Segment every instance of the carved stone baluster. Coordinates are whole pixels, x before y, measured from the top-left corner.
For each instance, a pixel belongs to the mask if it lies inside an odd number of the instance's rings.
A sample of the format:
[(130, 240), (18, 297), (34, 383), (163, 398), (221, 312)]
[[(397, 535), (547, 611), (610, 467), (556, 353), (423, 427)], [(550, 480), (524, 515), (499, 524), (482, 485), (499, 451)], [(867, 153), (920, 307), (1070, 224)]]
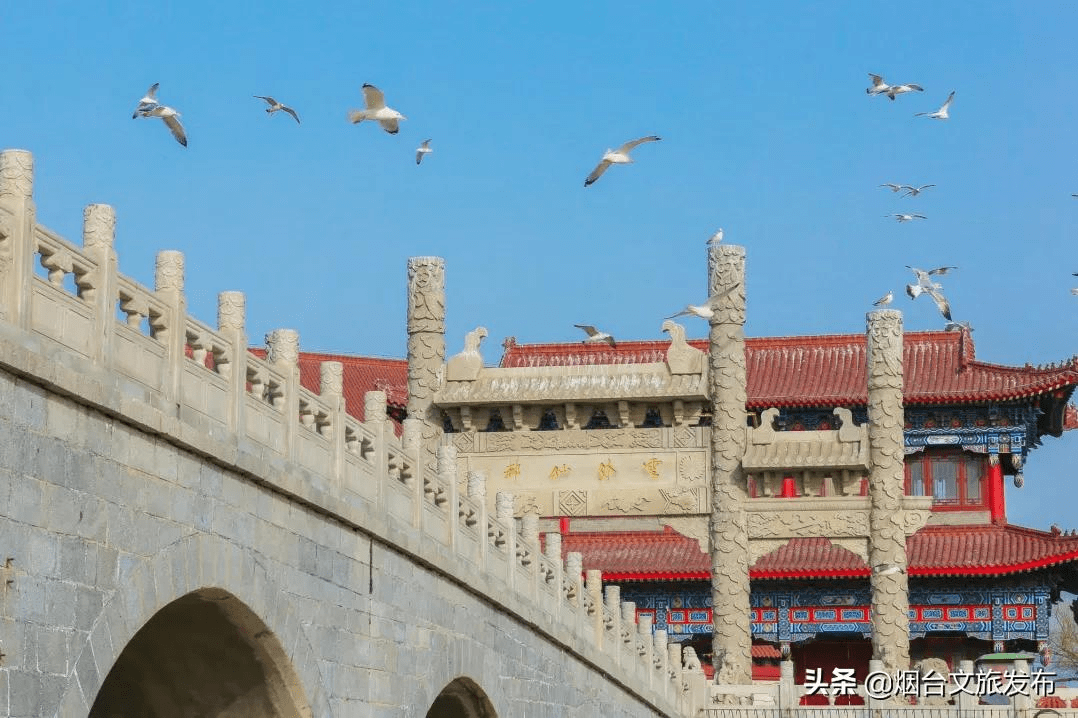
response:
[(481, 571), (487, 571), (487, 556), (489, 548), (489, 542), (486, 534), (488, 513), (486, 499), (487, 478), (485, 472), (478, 470), (468, 471), (468, 483), (467, 488), (468, 496), (474, 500), (477, 505), (477, 527), (479, 535), (479, 555), (476, 560)]
[(568, 552), (566, 555), (564, 569), (566, 580), (572, 587), (572, 596), (570, 600), (570, 604), (578, 607), (582, 605), (583, 580), (582, 575), (583, 555), (579, 552)]
[(622, 642), (620, 638), (622, 629), (620, 607), (620, 586), (608, 584), (605, 588), (605, 611), (610, 615), (612, 623), (612, 639), (605, 649), (612, 652), (616, 662), (620, 664), (622, 660)]
[(33, 158), (30, 152), (23, 150), (6, 150), (0, 153), (0, 205), (6, 212), (0, 211), (0, 318), (21, 327), (29, 327), (30, 282), (34, 272), (33, 265), (35, 253), (33, 234), (36, 218), (36, 211), (33, 199)]
[(284, 376), (283, 394), (274, 403), (282, 409), (282, 456), (288, 460), (293, 460), (295, 455), (295, 438), (299, 421), (299, 399), (298, 395), (299, 379), (299, 333), (294, 329), (276, 329), (266, 335), (267, 361), (276, 371)]
[(745, 411), (747, 397), (744, 334), (745, 308), (745, 249), (734, 245), (711, 245), (709, 251), (709, 296), (726, 292), (716, 303), (714, 316), (710, 319), (709, 382), (713, 411), (711, 434), (712, 500), (710, 523), (710, 546), (712, 565), (713, 645), (716, 676), (726, 683), (747, 684), (751, 682), (751, 641), (748, 532), (744, 508), (746, 485), (742, 464), (746, 444)]
[(653, 616), (649, 614), (638, 615), (637, 634), (636, 640), (638, 660), (643, 666), (648, 687), (654, 687), (655, 683), (654, 671), (652, 666), (653, 638), (652, 634)]
[(585, 572), (585, 590), (589, 595), (594, 613), (591, 618), (594, 632), (593, 639), (597, 647), (602, 648), (604, 643), (605, 629), (603, 610), (602, 579), (602, 572), (597, 569), (590, 569)]
[(515, 586), (517, 535), (513, 513), (514, 501), (514, 493), (506, 491), (498, 491), (495, 496), (496, 520), (501, 526), (506, 538), (507, 571), (506, 580), (507, 585), (511, 588)]
[(441, 420), (433, 414), (437, 411), (433, 406), (434, 395), (442, 386), (445, 368), (445, 262), (440, 257), (413, 257), (408, 260), (407, 348), (408, 368), (408, 391), (407, 416), (421, 421), (421, 439), (422, 455), (419, 463), (433, 473), (436, 460), (435, 454), (443, 433)]
[(433, 499), (436, 506), (446, 507), (448, 515), (448, 535), (446, 539), (451, 550), (455, 550), (459, 541), (459, 522), (457, 464), (457, 449), (453, 446), (447, 445), (438, 447), (437, 461), (438, 465), (437, 486)]
[(97, 264), (96, 276), (92, 277), (93, 291), (84, 293), (84, 298), (94, 306), (95, 331), (91, 341), (91, 354), (95, 360), (106, 366), (111, 362), (113, 339), (115, 332), (115, 306), (118, 299), (117, 282), (117, 257), (114, 247), (116, 215), (111, 205), (93, 204), (84, 208), (83, 239), (84, 252)]
[(881, 661), (882, 669), (890, 674), (909, 669), (909, 637), (907, 555), (902, 506), (904, 492), (903, 334), (901, 311), (879, 310), (868, 313), (867, 342), (868, 427), (871, 469), (869, 486), (870, 512), (869, 562), (872, 567), (870, 580), (873, 659)]
[(245, 295), (238, 291), (225, 291), (218, 294), (217, 320), (218, 332), (230, 344), (228, 372), (221, 374), (229, 380), (230, 388), (230, 404), (229, 425), (238, 437), (246, 437), (245, 422), (248, 342), (245, 327)]
[(554, 569), (553, 584), (555, 591), (554, 617), (556, 621), (563, 613), (562, 608), (562, 591), (564, 567), (562, 556), (562, 535), (557, 532), (546, 532), (545, 537), (545, 556), (553, 563)]
[(387, 510), (387, 485), (390, 480), (388, 469), (388, 456), (387, 435), (392, 429), (388, 427), (387, 404), (387, 398), (384, 391), (367, 391), (364, 396), (364, 424), (374, 435), (374, 445), (371, 457), (374, 468), (374, 479), (377, 485), (376, 507), (379, 515), (385, 515)]
[(185, 263), (183, 253), (175, 250), (164, 250), (157, 253), (155, 267), (155, 293), (168, 307), (167, 315), (156, 318), (157, 322), (153, 327), (154, 336), (166, 347), (167, 366), (162, 389), (167, 407), (175, 407), (178, 416), (179, 412), (181, 379), (185, 354), (185, 344), (186, 302), (184, 292), (184, 269)]
[(343, 393), (344, 379), (344, 367), (341, 362), (325, 361), (320, 364), (320, 397), (329, 407), (330, 415), (327, 423), (321, 429), (322, 434), (333, 444), (333, 469), (336, 485), (340, 488), (343, 477), (345, 448), (345, 435), (344, 428), (346, 417), (346, 401)]

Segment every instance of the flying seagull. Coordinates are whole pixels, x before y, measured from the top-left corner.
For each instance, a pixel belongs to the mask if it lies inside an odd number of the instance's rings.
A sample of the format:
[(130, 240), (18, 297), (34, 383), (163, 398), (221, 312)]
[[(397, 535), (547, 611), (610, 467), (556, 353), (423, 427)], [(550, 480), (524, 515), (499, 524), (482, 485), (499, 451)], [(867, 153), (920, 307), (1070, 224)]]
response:
[(386, 106), (383, 92), (371, 84), (363, 84), (362, 89), (365, 101), (366, 109), (362, 110), (350, 110), (349, 119), (354, 125), (366, 120), (377, 121), (386, 132), (392, 134), (397, 134), (399, 130), (399, 121), (408, 119), (396, 110)]
[(430, 147), (431, 139), (425, 139), (416, 151), (416, 165), (420, 164), (424, 155), (431, 153), (433, 151)]
[(879, 187), (886, 187), (890, 188), (893, 192), (897, 192), (906, 187), (906, 185), (902, 185), (891, 183), (884, 183), (879, 185)]
[(881, 75), (870, 73), (868, 73), (873, 86), (866, 89), (866, 93), (870, 95), (886, 94), (891, 88), (886, 83)]
[(894, 100), (897, 95), (916, 91), (920, 92), (924, 90), (921, 86), (914, 84), (903, 84), (901, 85), (891, 86), (886, 93), (890, 100)]
[(943, 317), (949, 321), (952, 319), (948, 302), (941, 292), (942, 286), (938, 283), (933, 281), (931, 277), (937, 275), (943, 276), (956, 267), (950, 266), (939, 267), (925, 271), (912, 266), (906, 265), (915, 275), (918, 283), (906, 285), (906, 291), (911, 299), (916, 299), (920, 294), (925, 293), (932, 297)]
[(648, 142), (660, 141), (662, 139), (657, 136), (648, 136), (628, 142), (624, 144), (616, 150), (607, 149), (599, 163), (586, 179), (584, 185), (586, 187), (598, 180), (611, 164), (629, 164), (634, 162), (628, 153), (633, 149), (640, 144)]
[(187, 140), (184, 128), (179, 120), (180, 114), (173, 108), (162, 105), (157, 105), (146, 111), (143, 116), (160, 118), (167, 125), (173, 136), (179, 143), (185, 147), (187, 146)]
[(890, 304), (893, 300), (894, 295), (892, 290), (885, 295), (874, 302), (874, 306), (885, 306)]
[(612, 335), (601, 331), (590, 325), (573, 325), (576, 327), (583, 330), (589, 337), (582, 342), (586, 343), (606, 342), (612, 347), (616, 348), (616, 342)]
[(148, 112), (158, 105), (156, 98), (156, 93), (159, 87), (159, 83), (154, 83), (147, 91), (143, 98), (139, 102), (138, 106), (132, 116), (132, 120), (141, 115), (145, 117), (148, 116)]
[(898, 222), (906, 222), (911, 221), (915, 219), (926, 219), (925, 215), (915, 214), (907, 214), (898, 213), (891, 215), (885, 215), (885, 217), (895, 217)]
[(269, 106), (266, 110), (267, 113), (271, 115), (276, 112), (280, 111), (284, 111), (292, 116), (300, 124), (300, 120), (294, 109), (277, 101), (273, 97), (265, 96), (253, 96), (256, 98), (264, 100)]
[(927, 118), (944, 120), (949, 119), (949, 107), (953, 100), (956, 91), (951, 91), (947, 99), (940, 108), (939, 110), (931, 113), (915, 113), (915, 116), (926, 116)]
[(909, 185), (905, 185), (901, 186), (908, 191), (902, 196), (904, 197), (917, 196), (923, 191), (928, 188), (934, 187), (934, 184), (928, 184), (918, 187), (914, 187)]
[(665, 319), (672, 319), (681, 316), (691, 315), (705, 319), (711, 319), (714, 315), (720, 300), (740, 285), (740, 281), (730, 287), (710, 296), (702, 305), (688, 305), (681, 311), (664, 318)]
[(716, 245), (722, 242), (724, 236), (724, 232), (722, 228), (719, 228), (717, 232), (709, 238), (707, 242), (707, 246), (711, 246)]

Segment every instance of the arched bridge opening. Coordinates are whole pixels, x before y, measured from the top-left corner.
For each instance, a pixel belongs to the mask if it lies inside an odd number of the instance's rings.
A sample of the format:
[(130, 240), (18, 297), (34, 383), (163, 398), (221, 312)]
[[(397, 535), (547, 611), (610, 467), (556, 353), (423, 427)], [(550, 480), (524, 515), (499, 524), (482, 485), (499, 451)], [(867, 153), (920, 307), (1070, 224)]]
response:
[(436, 698), (427, 713), (425, 718), (497, 718), (497, 714), (492, 704), (481, 687), (468, 677), (458, 677), (445, 686)]

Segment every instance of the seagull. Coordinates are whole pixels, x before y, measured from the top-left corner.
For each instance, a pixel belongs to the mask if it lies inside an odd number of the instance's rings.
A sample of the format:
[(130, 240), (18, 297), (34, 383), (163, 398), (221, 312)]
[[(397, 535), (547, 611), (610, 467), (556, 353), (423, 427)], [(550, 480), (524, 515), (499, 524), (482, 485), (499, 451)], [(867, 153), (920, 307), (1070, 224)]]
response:
[(162, 105), (157, 105), (147, 111), (143, 116), (148, 117), (156, 117), (162, 119), (167, 126), (176, 140), (185, 147), (187, 146), (187, 140), (185, 131), (179, 120), (180, 114), (173, 108)]
[(889, 98), (893, 101), (897, 95), (917, 91), (924, 91), (921, 86), (914, 84), (903, 84), (901, 85), (891, 86), (886, 93)]
[(906, 187), (906, 185), (902, 185), (891, 183), (884, 183), (879, 185), (879, 187), (886, 187), (890, 188), (893, 192), (897, 192)]
[(362, 110), (350, 110), (349, 119), (354, 125), (366, 120), (377, 121), (386, 132), (392, 134), (397, 134), (399, 130), (399, 121), (408, 119), (396, 110), (386, 106), (383, 92), (371, 84), (363, 84), (362, 89), (365, 101), (366, 109)]
[(648, 136), (628, 142), (624, 144), (616, 150), (607, 149), (599, 163), (586, 179), (584, 185), (586, 187), (598, 180), (611, 164), (626, 164), (633, 163), (633, 159), (629, 156), (629, 152), (641, 143), (659, 141), (662, 139), (657, 136)]
[(1072, 288), (1071, 291), (1072, 295), (1078, 295), (1078, 288)]
[(885, 217), (895, 217), (898, 222), (904, 222), (911, 221), (915, 219), (926, 219), (925, 215), (915, 214), (905, 214), (898, 213), (891, 215), (885, 215)]
[(915, 113), (915, 116), (925, 116), (931, 119), (936, 119), (945, 120), (950, 118), (948, 113), (949, 107), (953, 100), (956, 91), (951, 91), (947, 99), (938, 111), (930, 113)]
[(158, 105), (156, 98), (156, 93), (159, 87), (159, 83), (154, 83), (147, 91), (143, 98), (139, 102), (138, 106), (132, 116), (132, 120), (140, 116), (149, 117), (148, 112)]
[(423, 156), (432, 152), (429, 146), (432, 139), (427, 139), (422, 142), (420, 147), (416, 151), (416, 164), (418, 165), (421, 163)]
[(740, 285), (740, 281), (730, 287), (710, 296), (702, 305), (687, 305), (683, 310), (679, 312), (664, 318), (665, 319), (672, 319), (681, 316), (691, 315), (710, 320), (714, 315), (720, 300)]
[(904, 197), (917, 196), (923, 191), (928, 188), (934, 187), (934, 184), (928, 184), (919, 187), (915, 187), (908, 185), (904, 185), (901, 187), (909, 191), (902, 195)]
[(973, 328), (968, 321), (956, 322), (947, 322), (944, 328), (945, 331), (967, 331), (972, 332)]
[(891, 88), (886, 83), (881, 75), (870, 73), (868, 73), (872, 83), (872, 87), (867, 88), (866, 91), (869, 95), (877, 95), (887, 93)]
[(589, 343), (604, 342), (609, 343), (611, 347), (616, 348), (616, 342), (611, 334), (597, 330), (594, 326), (588, 325), (573, 325), (582, 330), (589, 336), (581, 343)]
[(934, 275), (943, 275), (958, 267), (948, 266), (940, 267), (925, 271), (918, 268), (906, 265), (917, 277), (917, 284), (907, 284), (906, 291), (911, 299), (916, 299), (920, 294), (925, 293), (932, 297), (943, 317), (949, 321), (952, 319), (948, 302), (941, 292), (942, 286), (930, 278)]
[(707, 242), (707, 246), (711, 246), (719, 244), (723, 239), (724, 233), (722, 228), (719, 228), (717, 232), (709, 238)]
[(874, 306), (885, 306), (890, 304), (893, 300), (894, 295), (892, 290), (885, 295), (874, 302)]
[(266, 110), (267, 113), (271, 115), (278, 111), (284, 111), (289, 114), (300, 124), (300, 120), (294, 109), (277, 101), (273, 97), (265, 96), (253, 96), (256, 98), (264, 100), (269, 106)]

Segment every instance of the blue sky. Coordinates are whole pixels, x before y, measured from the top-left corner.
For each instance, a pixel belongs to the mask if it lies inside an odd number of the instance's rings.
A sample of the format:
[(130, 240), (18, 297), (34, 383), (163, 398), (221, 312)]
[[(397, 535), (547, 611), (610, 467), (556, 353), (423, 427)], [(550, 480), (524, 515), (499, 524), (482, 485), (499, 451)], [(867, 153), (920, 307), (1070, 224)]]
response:
[[(749, 336), (861, 332), (872, 300), (894, 288), (907, 330), (942, 329), (943, 321), (926, 297), (912, 303), (902, 292), (908, 265), (960, 267), (943, 281), (956, 319), (972, 322), (979, 359), (1008, 364), (1055, 362), (1073, 355), (1078, 318), (1077, 286), (1078, 178), (1078, 95), (1070, 91), (1078, 61), (1078, 6), (1061, 3), (722, 3), (530, 2), (468, 3), (130, 2), (102, 6), (45, 0), (0, 7), (0, 146), (35, 152), (38, 220), (78, 242), (83, 205), (101, 201), (116, 206), (121, 271), (151, 286), (155, 252), (175, 248), (186, 253), (189, 311), (212, 324), (219, 290), (246, 292), (249, 334), (256, 344), (271, 328), (298, 328), (305, 349), (403, 357), (406, 257), (433, 254), (447, 258), (449, 353), (459, 351), (464, 332), (481, 324), (490, 330), (485, 360), (495, 363), (506, 335), (524, 342), (577, 340), (574, 323), (594, 323), (624, 338), (660, 338), (661, 319), (706, 293), (705, 240), (721, 225), (729, 242), (746, 246)], [(1072, 472), (1078, 438), (1051, 439), (1031, 457), (1024, 490), (1007, 489), (1010, 520), (1028, 525), (1078, 527)], [(408, 117), (398, 136), (345, 120), (367, 81)], [(138, 99), (152, 82), (161, 82), (160, 100), (182, 112), (190, 147), (179, 147), (159, 120), (130, 119)], [(664, 139), (635, 150), (636, 165), (613, 168), (591, 188), (582, 183), (606, 148), (649, 133)], [(893, 101), (865, 95), (869, 71), (926, 88)], [(272, 95), (299, 111), (301, 127), (284, 115), (267, 117), (255, 95)], [(938, 185), (917, 198), (902, 199), (877, 185), (886, 182)], [(953, 89), (957, 94), (947, 123), (912, 116), (936, 109)], [(883, 216), (900, 210), (925, 214), (929, 219), (902, 225)], [(428, 136), (435, 151), (417, 168), (413, 150)], [(692, 319), (689, 335), (705, 336), (706, 325)]]

